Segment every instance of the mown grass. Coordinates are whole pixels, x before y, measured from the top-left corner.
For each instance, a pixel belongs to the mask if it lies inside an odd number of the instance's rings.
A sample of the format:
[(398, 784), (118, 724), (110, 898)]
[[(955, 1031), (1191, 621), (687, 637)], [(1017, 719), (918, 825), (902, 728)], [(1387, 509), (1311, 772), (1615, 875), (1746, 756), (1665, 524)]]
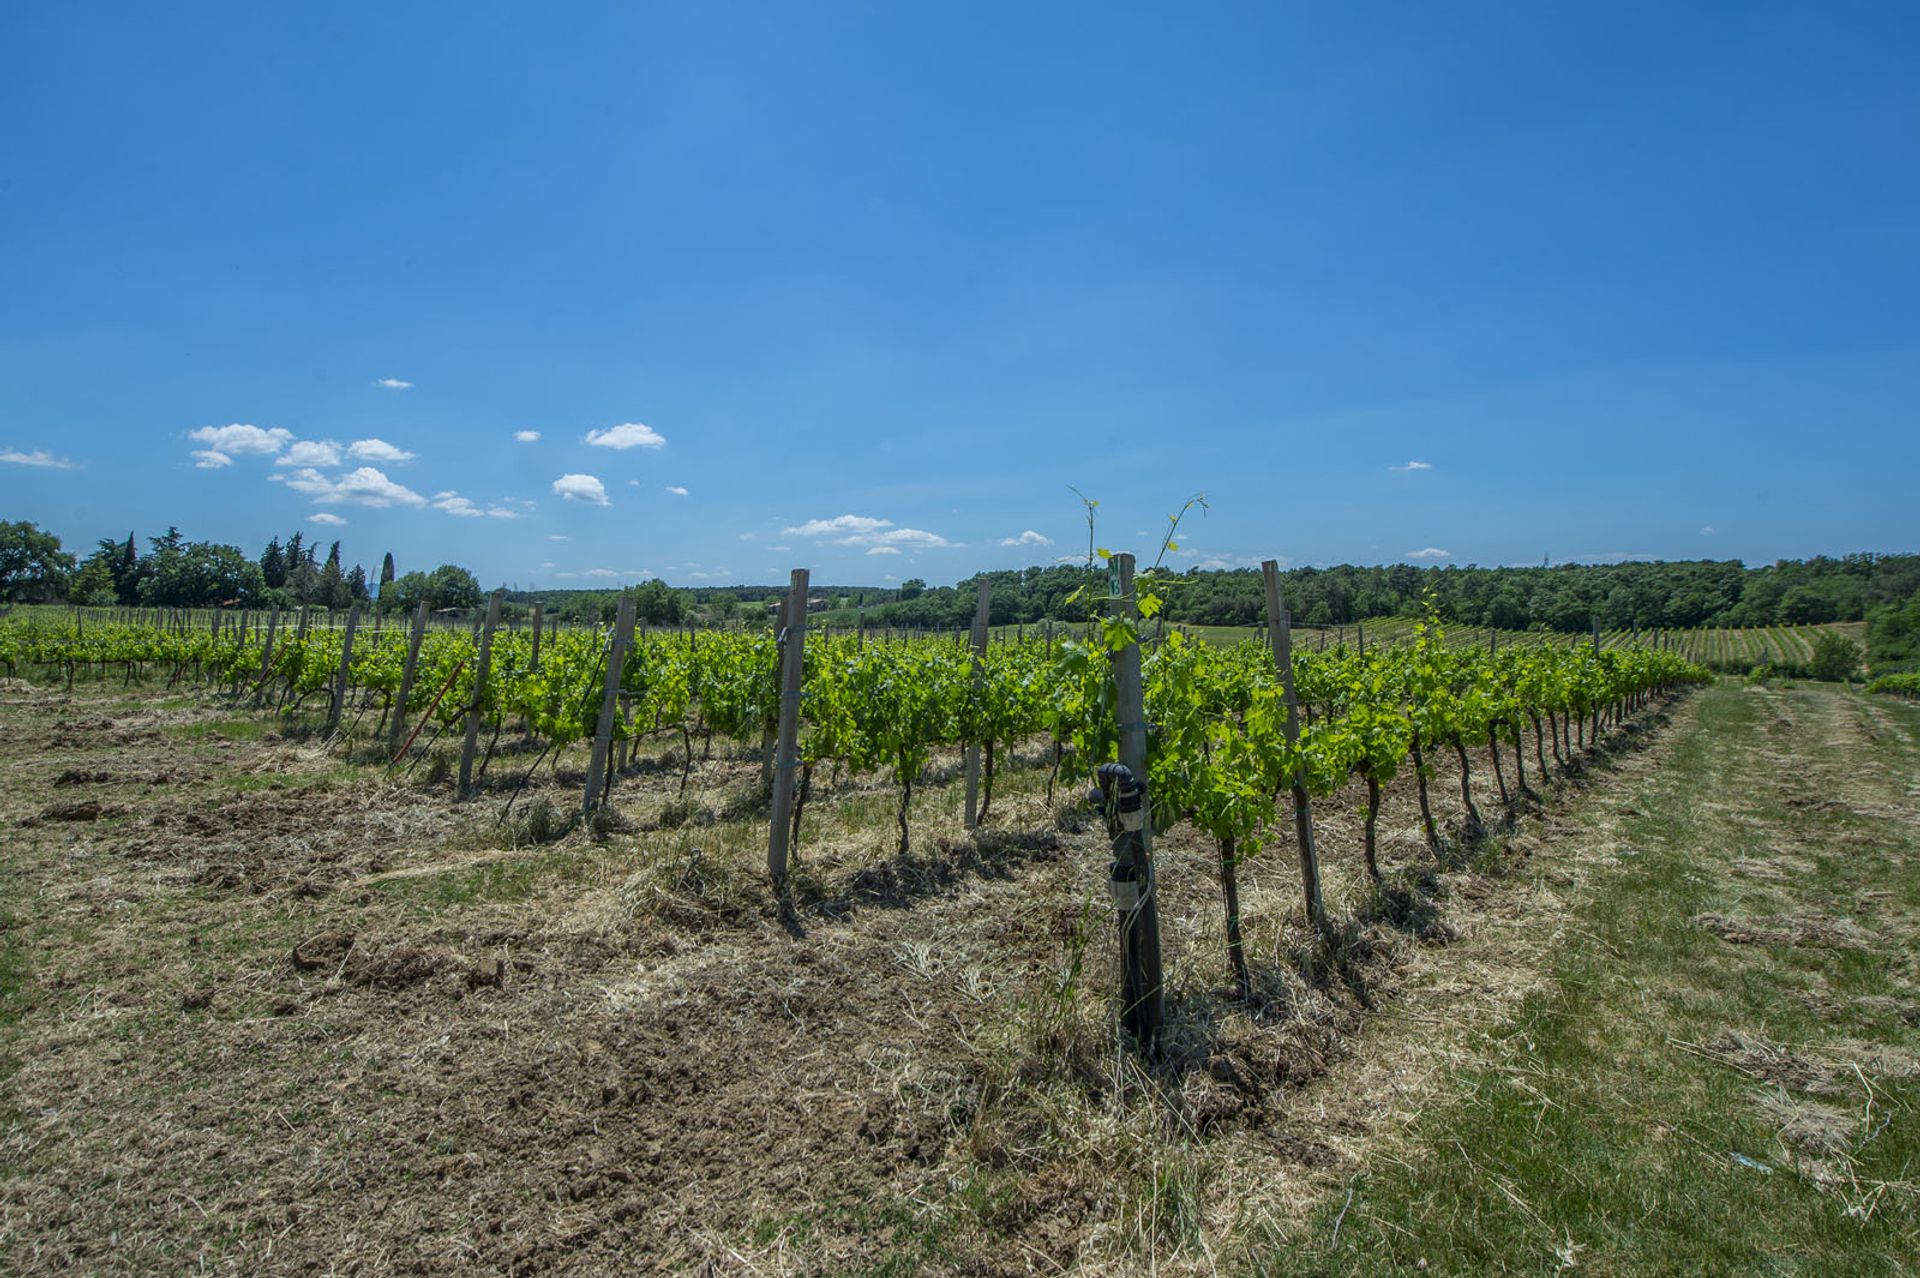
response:
[(429, 916), (436, 916), (448, 908), (478, 903), (523, 901), (579, 881), (599, 858), (593, 848), (574, 847), (547, 851), (529, 849), (525, 854), (447, 869), (441, 872), (383, 880), (375, 886), (385, 896)]
[(256, 741), (265, 738), (274, 726), (271, 721), (262, 718), (234, 716), (193, 721), (170, 726), (165, 730), (172, 735), (191, 741), (222, 739), (238, 741)]
[(13, 897), (11, 876), (0, 877), (0, 1127), (15, 1122), (19, 1115), (13, 1100), (10, 1083), (20, 1064), (16, 1048), (18, 1039), (12, 1031), (25, 1012), (28, 972), (26, 944), (20, 934), (22, 922), (5, 903)]
[[(1920, 904), (1920, 841), (1912, 824), (1887, 819), (1874, 804), (1915, 773), (1914, 720), (1862, 743), (1875, 767), (1818, 737), (1859, 712), (1842, 693), (1821, 689), (1757, 691), (1726, 683), (1706, 692), (1696, 725), (1651, 783), (1608, 796), (1583, 819), (1611, 823), (1617, 862), (1589, 889), (1547, 986), (1459, 1072), (1452, 1099), (1428, 1113), (1401, 1157), (1378, 1157), (1318, 1214), (1315, 1248), (1254, 1264), (1263, 1272), (1908, 1273), (1919, 1258), (1915, 1182), (1920, 1180), (1920, 1088), (1912, 1071), (1867, 1063), (1849, 1078), (1864, 1041), (1891, 1049), (1896, 1063), (1920, 1061), (1920, 1033), (1861, 999), (1913, 998), (1897, 956), (1911, 953)], [(1849, 918), (1870, 936), (1856, 944), (1732, 944), (1699, 923), (1700, 916)], [(1731, 1059), (1729, 1033), (1786, 1046), (1803, 1059), (1835, 1066), (1818, 1096)], [(1824, 1116), (1833, 1145), (1814, 1152), (1783, 1129), (1782, 1114)], [(1744, 880), (1733, 868), (1740, 859), (1762, 877)], [(1791, 855), (1777, 878), (1764, 867)]]

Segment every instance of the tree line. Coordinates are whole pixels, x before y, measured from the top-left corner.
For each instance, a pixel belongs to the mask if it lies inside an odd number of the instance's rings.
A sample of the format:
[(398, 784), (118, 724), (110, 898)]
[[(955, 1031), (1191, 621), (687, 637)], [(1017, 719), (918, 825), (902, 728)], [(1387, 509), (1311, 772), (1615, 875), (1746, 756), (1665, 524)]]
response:
[[(1903, 604), (1920, 592), (1920, 555), (1868, 554), (1781, 561), (1751, 569), (1737, 561), (1683, 561), (1537, 567), (1419, 567), (1408, 564), (1293, 568), (1282, 574), (1284, 590), (1296, 621), (1310, 625), (1345, 625), (1372, 617), (1420, 615), (1429, 596), (1447, 623), (1505, 629), (1585, 632), (1597, 620), (1603, 629), (1739, 627), (1863, 620), (1886, 605)], [(1251, 569), (1191, 571), (1173, 578), (1163, 591), (1169, 620), (1208, 625), (1259, 625), (1265, 613), (1261, 574)], [(1085, 565), (1063, 565), (983, 574), (992, 584), (992, 623), (1015, 624), (1080, 615), (1066, 601), (1088, 580)], [(898, 598), (866, 612), (874, 623), (933, 628), (962, 628), (972, 621), (980, 574), (949, 587), (928, 588), (920, 580), (905, 583)]]
[[(1293, 568), (1283, 573), (1283, 587), (1298, 623), (1341, 626), (1374, 617), (1421, 614), (1428, 598), (1446, 623), (1583, 633), (1597, 621), (1603, 629), (1676, 629), (1865, 621), (1871, 663), (1876, 672), (1920, 668), (1920, 555), (1863, 553), (1748, 566), (1737, 560), (1505, 567), (1334, 566)], [(472, 609), (485, 597), (472, 572), (453, 564), (398, 575), (388, 552), (376, 580), (360, 565), (345, 566), (338, 541), (322, 552), (299, 533), (272, 539), (256, 558), (231, 545), (188, 541), (175, 527), (151, 539), (143, 555), (135, 537), (103, 539), (81, 563), (62, 549), (57, 538), (29, 523), (0, 523), (0, 599), (112, 606), (245, 607), (314, 605), (338, 608), (376, 599), (380, 608), (405, 612), (424, 600), (433, 611)], [(992, 622), (1001, 625), (1085, 617), (1085, 605), (1072, 599), (1090, 580), (1086, 565), (1057, 565), (977, 574), (951, 586), (931, 587), (916, 577), (894, 588), (822, 586), (815, 589), (831, 621), (959, 630), (971, 624), (981, 575), (992, 582)], [(1258, 625), (1264, 617), (1264, 590), (1257, 570), (1191, 570), (1168, 579), (1162, 592), (1168, 619), (1193, 625)], [(643, 622), (727, 624), (758, 621), (784, 586), (680, 589), (654, 578), (633, 588)], [(527, 610), (538, 600), (550, 616), (587, 623), (611, 619), (621, 590), (510, 592), (508, 604)]]
[(149, 538), (143, 554), (136, 534), (99, 540), (83, 561), (64, 549), (57, 537), (28, 522), (0, 523), (0, 599), (18, 602), (63, 602), (92, 607), (322, 607), (337, 609), (376, 601), (386, 610), (408, 610), (424, 600), (434, 610), (474, 608), (484, 596), (472, 572), (453, 564), (397, 575), (392, 553), (385, 554), (376, 583), (362, 564), (345, 565), (339, 540), (324, 551), (297, 530), (284, 541), (274, 536), (256, 558), (230, 544), (188, 540), (176, 526)]

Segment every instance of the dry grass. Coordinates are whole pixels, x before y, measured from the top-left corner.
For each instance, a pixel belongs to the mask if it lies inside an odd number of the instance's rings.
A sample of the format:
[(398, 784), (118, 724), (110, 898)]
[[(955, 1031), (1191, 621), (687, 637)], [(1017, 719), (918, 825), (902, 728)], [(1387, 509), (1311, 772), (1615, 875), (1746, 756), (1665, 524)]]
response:
[[(1114, 1037), (1105, 843), (1068, 804), (1047, 804), (1040, 753), (1002, 776), (988, 829), (962, 829), (955, 757), (937, 760), (913, 807), (913, 852), (894, 853), (894, 789), (877, 779), (815, 776), (787, 912), (766, 889), (757, 762), (724, 742), (681, 783), (677, 744), (633, 760), (615, 790), (616, 821), (600, 832), (571, 824), (581, 760), (570, 755), (514, 791), (535, 756), (504, 746), (478, 799), (456, 805), (423, 766), (403, 780), (249, 728), (218, 705), (11, 689), (0, 695), (8, 777), (0, 818), (21, 829), (5, 872), (18, 977), (0, 1191), (0, 1255), (13, 1272), (685, 1272), (1213, 1272), (1299, 1241), (1316, 1205), (1379, 1148), (1394, 1148), (1455, 1069), (1544, 977), (1546, 956), (1575, 937), (1570, 904), (1622, 847), (1563, 823), (1575, 786), (1510, 836), (1432, 869), (1408, 786), (1394, 786), (1382, 819), (1383, 859), (1396, 870), (1399, 915), (1377, 911), (1359, 865), (1359, 792), (1318, 810), (1329, 901), (1346, 922), (1337, 963), (1310, 947), (1286, 842), (1243, 868), (1242, 895), (1258, 997), (1244, 1004), (1228, 995), (1212, 847), (1185, 829), (1159, 843), (1170, 1014), (1165, 1060), (1144, 1070)], [(1458, 790), (1444, 760), (1433, 793), (1443, 813)], [(1651, 756), (1627, 752), (1618, 764), (1629, 783)]]

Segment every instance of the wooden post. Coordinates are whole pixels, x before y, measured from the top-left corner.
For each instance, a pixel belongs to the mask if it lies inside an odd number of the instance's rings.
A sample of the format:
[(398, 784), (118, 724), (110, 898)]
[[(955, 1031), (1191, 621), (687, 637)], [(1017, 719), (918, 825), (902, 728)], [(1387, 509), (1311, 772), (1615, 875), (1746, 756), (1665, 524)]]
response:
[[(1121, 1005), (1123, 1023), (1132, 1029), (1143, 1051), (1154, 1051), (1163, 1017), (1164, 988), (1158, 910), (1157, 878), (1152, 857), (1151, 791), (1144, 794), (1145, 811), (1141, 829), (1116, 842), (1116, 881), (1140, 886), (1137, 906), (1119, 909), (1123, 975)], [(1140, 644), (1135, 641), (1112, 655), (1119, 760), (1144, 788), (1149, 777)], [(1116, 593), (1110, 603), (1120, 619), (1138, 625), (1138, 603), (1134, 582), (1135, 558), (1130, 552), (1113, 556)], [(1124, 847), (1132, 857), (1123, 867), (1117, 863)]]
[(1592, 650), (1597, 657), (1601, 650), (1601, 638), (1599, 621), (1596, 613), (1592, 617)]
[[(989, 640), (988, 627), (990, 613), (991, 581), (983, 575), (979, 582), (975, 617), (970, 638), (972, 653), (972, 689), (976, 700), (984, 679), (984, 657)], [(967, 746), (965, 754), (965, 827), (971, 831), (977, 826), (981, 755), (980, 742), (974, 741)]]
[(329, 736), (337, 730), (344, 708), (349, 678), (352, 644), (359, 617), (360, 607), (356, 602), (350, 609), (343, 638), (342, 652), (335, 680), (326, 731)]
[(790, 843), (792, 811), (799, 760), (797, 743), (803, 675), (809, 569), (794, 569), (791, 575), (781, 653), (781, 695), (777, 737), (774, 755), (768, 865), (770, 876), (777, 888), (785, 888)]
[(490, 648), (502, 607), (503, 590), (496, 590), (490, 598), (479, 640), (472, 694), (467, 707), (465, 735), (458, 777), (458, 794), (463, 797), (469, 794), (486, 687), (490, 671)]
[(264, 644), (259, 675), (256, 690), (256, 700), (263, 696), (266, 682), (269, 676), (279, 609), (275, 606), (270, 613)]
[(583, 812), (590, 813), (600, 804), (600, 792), (607, 772), (619, 690), (627, 650), (631, 642), (635, 623), (636, 599), (630, 594), (623, 596), (619, 604), (614, 628), (609, 638), (605, 684), (583, 797)]
[[(1291, 665), (1290, 616), (1280, 592), (1277, 560), (1266, 560), (1262, 566), (1272, 652), (1281, 680), (1286, 712), (1284, 731), (1290, 747), (1297, 748), (1299, 740), (1298, 711)], [(1325, 912), (1315, 846), (1310, 803), (1301, 771), (1296, 768), (1290, 777), (1305, 901), (1310, 920), (1323, 941), (1332, 943), (1332, 931)]]
[(533, 604), (532, 647), (529, 670), (538, 672), (542, 636), (544, 607), (541, 601), (535, 600)]
[(427, 620), (427, 607), (424, 600), (417, 605), (411, 627), (401, 683), (389, 731), (389, 758), (399, 755), (401, 748), (400, 739), (408, 717), (407, 707), (416, 673), (419, 654)]

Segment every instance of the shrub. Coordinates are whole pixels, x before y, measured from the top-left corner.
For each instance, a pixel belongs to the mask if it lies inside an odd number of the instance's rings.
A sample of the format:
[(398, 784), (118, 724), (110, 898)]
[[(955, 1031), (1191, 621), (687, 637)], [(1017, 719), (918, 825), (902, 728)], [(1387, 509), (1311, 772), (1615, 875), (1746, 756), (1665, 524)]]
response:
[(1862, 661), (1862, 651), (1858, 644), (1839, 634), (1827, 632), (1815, 639), (1813, 655), (1807, 670), (1812, 678), (1828, 681), (1844, 681), (1852, 679), (1859, 672)]

